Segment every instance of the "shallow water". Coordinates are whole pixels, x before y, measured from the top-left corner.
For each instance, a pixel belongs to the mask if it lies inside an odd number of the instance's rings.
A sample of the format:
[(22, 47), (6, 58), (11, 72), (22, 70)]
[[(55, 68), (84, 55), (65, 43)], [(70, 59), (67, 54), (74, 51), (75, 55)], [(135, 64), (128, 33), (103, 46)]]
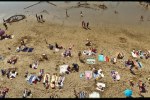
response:
[[(103, 3), (109, 8), (105, 10), (100, 9), (98, 10), (86, 8), (73, 8), (68, 10), (68, 13), (70, 17), (66, 18), (65, 12), (68, 7), (74, 6), (78, 2), (67, 2), (57, 1), (51, 3), (55, 3), (57, 6), (58, 7), (48, 4), (48, 3), (44, 1), (39, 4), (36, 5), (27, 9), (23, 9), (26, 7), (33, 4), (37, 3), (39, 1), (35, 2), (6, 2), (2, 1), (4, 2), (0, 2), (0, 23), (4, 17), (6, 19), (12, 15), (17, 14), (35, 15), (36, 13), (39, 14), (44, 10), (47, 12), (45, 13), (43, 13), (47, 20), (52, 21), (54, 21), (62, 24), (75, 25), (80, 25), (82, 20), (86, 21), (85, 22), (89, 21), (91, 26), (92, 25), (95, 26), (103, 23), (108, 24), (134, 25), (137, 25), (150, 26), (150, 17), (150, 6), (147, 10), (140, 6), (138, 2), (120, 2), (122, 1), (116, 2), (112, 2), (110, 1), (106, 2), (99, 1), (101, 2), (89, 2), (87, 3), (94, 4), (103, 4)], [(144, 22), (140, 23), (142, 22), (139, 21), (142, 14), (144, 17)], [(82, 11), (84, 16), (82, 19), (80, 16), (80, 11)], [(118, 14), (114, 14), (115, 9), (117, 12), (118, 10)]]

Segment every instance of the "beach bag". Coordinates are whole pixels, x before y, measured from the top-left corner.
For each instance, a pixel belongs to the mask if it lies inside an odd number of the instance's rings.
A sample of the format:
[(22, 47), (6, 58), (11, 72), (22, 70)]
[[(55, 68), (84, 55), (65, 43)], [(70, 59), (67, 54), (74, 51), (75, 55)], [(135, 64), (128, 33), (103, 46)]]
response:
[(98, 57), (98, 61), (102, 62), (105, 61), (104, 56), (105, 55), (99, 55)]

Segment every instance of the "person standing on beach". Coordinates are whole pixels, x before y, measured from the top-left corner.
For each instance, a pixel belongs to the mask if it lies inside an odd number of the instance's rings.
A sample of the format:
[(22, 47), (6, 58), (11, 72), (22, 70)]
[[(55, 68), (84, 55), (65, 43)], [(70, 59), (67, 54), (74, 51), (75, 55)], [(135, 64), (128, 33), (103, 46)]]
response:
[(66, 17), (69, 17), (67, 12), (67, 8), (66, 11)]
[(4, 23), (3, 21), (3, 25), (7, 31), (8, 27), (5, 20), (3, 18)]
[(43, 21), (44, 23), (43, 16), (44, 15), (40, 15), (42, 23)]
[(142, 15), (140, 18), (141, 21), (145, 21), (143, 20), (144, 18)]
[(81, 10), (80, 15), (82, 18), (83, 16), (83, 14)]
[(87, 24), (86, 28), (89, 29), (89, 22), (87, 22)]
[(86, 22), (82, 21), (82, 27), (85, 28), (85, 23)]
[(38, 19), (38, 15), (36, 13), (36, 18), (38, 22), (39, 20)]

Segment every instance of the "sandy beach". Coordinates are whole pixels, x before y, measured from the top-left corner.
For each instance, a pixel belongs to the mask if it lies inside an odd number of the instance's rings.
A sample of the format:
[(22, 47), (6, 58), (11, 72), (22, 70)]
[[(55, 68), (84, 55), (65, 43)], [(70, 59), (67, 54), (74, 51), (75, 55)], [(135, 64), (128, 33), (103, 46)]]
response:
[[(13, 66), (19, 69), (17, 70), (18, 74), (17, 77), (11, 80), (4, 76), (0, 76), (0, 87), (5, 86), (9, 88), (9, 92), (7, 93), (6, 98), (21, 98), (23, 93), (24, 88), (29, 88), (32, 92), (32, 98), (48, 98), (52, 95), (56, 95), (60, 98), (75, 98), (74, 89), (78, 92), (81, 91), (86, 91), (88, 94), (94, 91), (98, 91), (94, 88), (96, 87), (94, 79), (87, 80), (84, 78), (80, 79), (80, 73), (86, 70), (91, 70), (91, 67), (101, 68), (106, 76), (98, 81), (106, 84), (106, 87), (103, 92), (99, 92), (102, 98), (125, 98), (123, 91), (126, 89), (131, 89), (131, 86), (129, 86), (128, 80), (133, 79), (136, 83), (140, 79), (146, 83), (148, 91), (150, 90), (149, 84), (146, 79), (150, 74), (150, 69), (149, 67), (150, 63), (150, 59), (139, 59), (142, 63), (144, 67), (139, 70), (135, 70), (138, 75), (132, 75), (129, 70), (129, 69), (124, 66), (124, 61), (131, 57), (131, 52), (133, 49), (142, 50), (150, 50), (150, 32), (149, 23), (145, 21), (145, 24), (141, 23), (133, 25), (131, 24), (127, 24), (107, 23), (103, 22), (96, 25), (94, 21), (90, 21), (91, 24), (89, 26), (92, 30), (86, 30), (82, 28), (81, 23), (84, 18), (80, 19), (80, 9), (79, 14), (75, 16), (78, 17), (78, 21), (73, 25), (70, 21), (72, 17), (70, 12), (70, 16), (67, 20), (65, 17), (65, 12), (61, 21), (57, 20), (53, 20), (50, 18), (57, 18), (55, 17), (50, 17), (43, 13), (45, 21), (44, 23), (38, 23), (35, 18), (36, 17), (26, 13), (26, 19), (18, 22), (15, 22), (10, 25), (8, 23), (8, 30), (4, 31), (8, 34), (14, 34), (14, 39), (0, 40), (0, 55), (4, 56), (4, 60), (0, 61), (0, 68), (9, 68)], [(44, 68), (43, 69), (51, 75), (54, 73), (59, 73), (59, 67), (57, 71), (55, 68), (61, 65), (64, 63), (70, 65), (73, 63), (79, 64), (79, 72), (73, 72), (67, 75), (65, 75), (65, 79), (63, 89), (52, 89), (50, 88), (46, 90), (43, 85), (42, 81), (35, 84), (31, 85), (26, 81), (24, 76), (26, 71), (33, 73), (38, 74), (40, 69)], [(93, 42), (93, 46), (92, 47), (97, 49), (98, 51), (94, 57), (96, 60), (96, 65), (91, 65), (85, 64), (80, 62), (78, 58), (78, 52), (89, 49), (89, 47), (86, 47), (85, 44), (87, 38)], [(45, 43), (45, 38), (49, 44), (53, 44), (56, 42), (60, 45), (67, 49), (70, 45), (75, 45), (72, 49), (72, 57), (68, 58), (65, 58), (60, 55), (65, 51), (63, 49), (55, 53), (47, 47), (49, 45)], [(125, 55), (124, 59), (118, 60), (117, 64), (113, 64), (110, 62), (98, 62), (98, 56), (101, 52), (102, 54), (112, 57), (116, 57), (117, 52), (123, 52)], [(24, 38), (25, 42), (28, 47), (32, 47), (34, 48), (33, 52), (28, 53), (26, 52), (16, 52), (16, 47), (20, 45), (20, 41)], [(29, 64), (33, 63), (34, 61), (39, 59), (43, 53), (47, 54), (49, 61), (41, 61), (37, 69), (33, 69), (29, 68)], [(114, 70), (118, 71), (121, 77), (120, 81), (114, 82), (110, 75), (110, 70)], [(17, 56), (19, 61), (14, 65), (8, 64), (7, 61), (11, 56)], [(138, 94), (138, 88), (136, 85), (133, 90), (133, 97), (140, 97)], [(144, 97), (149, 97), (150, 93), (148, 92), (147, 93), (143, 93)], [(1, 22), (0, 28), (5, 30), (5, 29)], [(86, 56), (81, 57), (86, 61)], [(12, 50), (7, 50), (9, 46)], [(88, 17), (86, 21), (90, 20)]]

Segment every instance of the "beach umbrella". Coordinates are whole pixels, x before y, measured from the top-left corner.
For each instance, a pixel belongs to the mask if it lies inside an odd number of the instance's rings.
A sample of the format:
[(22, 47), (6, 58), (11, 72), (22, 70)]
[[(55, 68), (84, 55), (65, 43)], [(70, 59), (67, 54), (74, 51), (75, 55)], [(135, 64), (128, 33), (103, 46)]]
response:
[(4, 30), (0, 30), (0, 36), (1, 36), (6, 33), (5, 32)]
[(89, 93), (89, 98), (100, 98), (100, 94), (98, 92), (94, 92), (90, 94)]
[(127, 97), (131, 97), (133, 93), (132, 90), (128, 89), (127, 88), (124, 92), (124, 95)]

